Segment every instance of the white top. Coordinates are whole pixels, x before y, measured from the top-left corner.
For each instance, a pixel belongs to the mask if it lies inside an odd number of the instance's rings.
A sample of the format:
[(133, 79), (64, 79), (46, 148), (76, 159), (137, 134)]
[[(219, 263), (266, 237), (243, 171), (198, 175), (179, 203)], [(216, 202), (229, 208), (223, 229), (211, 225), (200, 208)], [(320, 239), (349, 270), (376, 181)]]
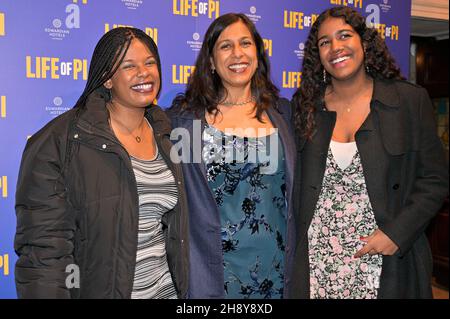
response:
[(352, 160), (357, 151), (357, 147), (356, 142), (342, 143), (331, 140), (330, 145), (331, 151), (335, 160), (339, 167), (343, 170), (347, 168), (351, 163)]
[(136, 262), (132, 294), (130, 299), (177, 299), (177, 294), (168, 264), (165, 240), (166, 233), (163, 228), (162, 217), (176, 206), (178, 199), (178, 192), (175, 179), (167, 164), (158, 150), (155, 160), (142, 160), (131, 156), (132, 167), (135, 175), (139, 202), (139, 207)]

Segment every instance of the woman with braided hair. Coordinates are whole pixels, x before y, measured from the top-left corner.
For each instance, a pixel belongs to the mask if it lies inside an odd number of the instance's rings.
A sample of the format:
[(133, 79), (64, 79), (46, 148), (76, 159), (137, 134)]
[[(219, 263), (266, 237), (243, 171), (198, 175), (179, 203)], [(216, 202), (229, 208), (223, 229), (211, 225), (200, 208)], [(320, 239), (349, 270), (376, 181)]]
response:
[(374, 29), (366, 26), (366, 21), (358, 12), (346, 7), (335, 7), (322, 13), (311, 29), (306, 45), (303, 67), (302, 84), (293, 99), (298, 157), (294, 190), (297, 238), (292, 296), (299, 298), (430, 298), (432, 263), (430, 251), (424, 231), (428, 223), (439, 209), (448, 189), (448, 174), (442, 147), (436, 133), (431, 102), (425, 90), (403, 80), (397, 67), (384, 42)]
[(161, 91), (161, 66), (157, 48), (153, 40), (141, 30), (127, 27), (112, 29), (100, 39), (93, 53), (86, 86), (75, 107), (52, 121), (29, 139), (23, 155), (17, 187), (16, 200), (17, 227), (15, 249), (19, 257), (15, 270), (16, 287), (19, 298), (185, 298), (187, 293), (188, 259), (188, 232), (187, 207), (180, 165), (171, 162), (170, 123), (162, 110), (152, 103)]

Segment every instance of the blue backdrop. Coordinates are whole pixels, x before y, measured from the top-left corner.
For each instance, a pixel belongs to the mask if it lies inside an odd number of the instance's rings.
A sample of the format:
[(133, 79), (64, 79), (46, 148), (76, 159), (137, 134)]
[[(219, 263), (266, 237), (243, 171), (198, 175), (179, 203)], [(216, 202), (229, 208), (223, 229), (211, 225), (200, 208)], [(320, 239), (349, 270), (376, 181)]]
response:
[(411, 0), (178, 0), (0, 0), (0, 226), (0, 298), (15, 298), (14, 265), (17, 258), (13, 248), (13, 242), (16, 224), (14, 205), (14, 195), (21, 155), (27, 139), (51, 119), (72, 107), (84, 88), (90, 58), (97, 40), (108, 30), (123, 25), (136, 27), (144, 30), (157, 42), (162, 60), (162, 74), (163, 88), (158, 104), (167, 108), (177, 92), (183, 91), (197, 54), (201, 46), (203, 35), (210, 23), (218, 16), (228, 12), (241, 12), (247, 14), (256, 25), (265, 42), (272, 66), (272, 77), (284, 97), (290, 98), (301, 81), (301, 66), (305, 40), (313, 22), (321, 11), (332, 6), (343, 5), (355, 8), (366, 16), (380, 32), (400, 65), (404, 75), (408, 75)]

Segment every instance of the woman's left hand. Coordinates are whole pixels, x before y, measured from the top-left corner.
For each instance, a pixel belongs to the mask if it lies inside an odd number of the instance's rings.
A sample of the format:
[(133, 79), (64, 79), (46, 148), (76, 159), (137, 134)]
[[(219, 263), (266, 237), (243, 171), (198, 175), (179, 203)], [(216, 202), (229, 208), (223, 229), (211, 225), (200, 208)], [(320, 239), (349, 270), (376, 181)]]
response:
[(376, 254), (387, 255), (393, 255), (399, 248), (385, 233), (378, 229), (369, 236), (367, 237), (361, 237), (362, 241), (366, 242), (366, 245), (355, 254), (354, 257), (357, 258), (361, 257), (366, 254), (372, 255)]

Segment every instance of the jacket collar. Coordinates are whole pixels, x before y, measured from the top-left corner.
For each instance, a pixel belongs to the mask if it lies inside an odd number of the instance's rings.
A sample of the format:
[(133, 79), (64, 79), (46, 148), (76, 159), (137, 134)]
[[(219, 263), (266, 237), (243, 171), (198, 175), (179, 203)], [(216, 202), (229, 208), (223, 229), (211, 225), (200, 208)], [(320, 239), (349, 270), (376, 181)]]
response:
[(94, 131), (94, 128), (98, 129), (112, 133), (108, 121), (109, 115), (107, 110), (105, 101), (103, 99), (99, 94), (94, 92), (87, 98), (84, 109), (81, 112), (79, 117), (83, 124), (84, 128), (90, 131)]
[[(372, 102), (376, 101), (386, 106), (394, 108), (398, 108), (400, 105), (400, 97), (393, 80), (388, 80), (374, 79), (374, 86), (372, 96)], [(326, 111), (323, 100), (317, 100), (315, 106), (317, 111)]]
[(395, 108), (398, 108), (400, 105), (400, 96), (393, 81), (386, 80), (382, 80), (374, 79), (374, 87), (372, 101), (377, 101), (384, 105)]
[(165, 113), (159, 106), (155, 105), (152, 105), (148, 107), (147, 106), (145, 115), (146, 117), (149, 121), (155, 131), (155, 133), (159, 133), (165, 135), (170, 135), (171, 133), (172, 128), (169, 119)]
[[(91, 132), (94, 128), (111, 133), (112, 133), (108, 122), (109, 116), (104, 99), (97, 93), (93, 93), (88, 98), (86, 102), (85, 111), (81, 113), (80, 118)], [(170, 121), (161, 108), (156, 105), (152, 105), (146, 108), (145, 116), (149, 121), (155, 132), (166, 135), (170, 135), (171, 129)]]

